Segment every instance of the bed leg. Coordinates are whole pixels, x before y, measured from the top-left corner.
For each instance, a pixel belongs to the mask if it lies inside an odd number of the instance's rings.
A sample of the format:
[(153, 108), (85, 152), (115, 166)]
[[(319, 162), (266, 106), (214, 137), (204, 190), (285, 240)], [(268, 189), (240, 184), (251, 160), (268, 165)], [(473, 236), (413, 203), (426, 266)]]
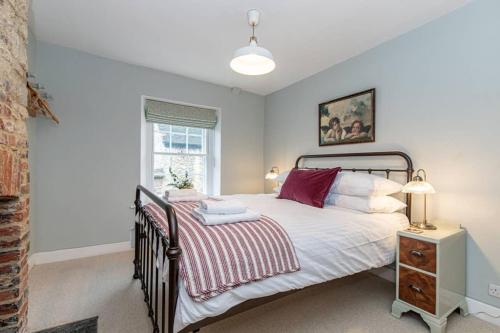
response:
[(139, 276), (139, 245), (140, 247), (139, 232), (140, 225), (136, 220), (135, 225), (135, 242), (134, 247), (135, 245), (134, 251), (135, 255), (134, 256), (134, 273), (133, 278), (138, 280)]
[(174, 333), (174, 323), (176, 311), (178, 292), (178, 257), (181, 252), (179, 248), (175, 247), (176, 248), (169, 248), (167, 251), (167, 256), (169, 260), (169, 279), (168, 302), (168, 333)]

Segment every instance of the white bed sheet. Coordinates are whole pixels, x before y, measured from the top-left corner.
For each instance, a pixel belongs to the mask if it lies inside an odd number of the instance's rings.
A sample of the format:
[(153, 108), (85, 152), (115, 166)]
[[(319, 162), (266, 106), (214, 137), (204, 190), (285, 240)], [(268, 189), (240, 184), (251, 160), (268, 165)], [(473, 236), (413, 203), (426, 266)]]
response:
[(243, 201), (250, 208), (272, 218), (283, 226), (293, 243), (302, 269), (297, 272), (279, 275), (233, 289), (202, 303), (194, 302), (187, 293), (182, 279), (180, 279), (179, 296), (174, 330), (178, 331), (188, 325), (204, 318), (221, 314), (238, 304), (250, 299), (266, 296), (293, 289), (297, 289), (389, 264), (395, 260), (396, 232), (408, 227), (408, 218), (402, 213), (382, 214), (369, 214), (341, 208), (331, 207), (321, 209), (287, 200), (276, 199), (274, 195), (258, 194), (256, 195), (234, 195), (229, 197)]

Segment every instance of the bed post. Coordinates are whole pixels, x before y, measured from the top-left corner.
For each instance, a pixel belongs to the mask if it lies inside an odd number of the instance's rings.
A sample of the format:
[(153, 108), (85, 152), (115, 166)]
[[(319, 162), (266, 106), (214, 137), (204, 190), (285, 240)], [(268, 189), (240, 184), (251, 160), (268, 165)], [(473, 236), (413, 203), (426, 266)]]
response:
[(136, 188), (136, 192), (134, 204), (135, 206), (135, 216), (136, 216), (134, 228), (135, 239), (134, 248), (134, 273), (133, 278), (137, 280), (140, 276), (139, 275), (139, 257), (140, 235), (140, 216), (138, 216), (139, 212), (139, 209), (141, 205), (140, 196), (140, 192), (139, 188)]
[(169, 226), (169, 246), (166, 254), (169, 261), (169, 270), (168, 293), (168, 333), (174, 333), (174, 325), (176, 309), (178, 297), (178, 290), (179, 262), (178, 262), (181, 251), (179, 245), (176, 214), (175, 211), (171, 206), (166, 206), (165, 210)]
[[(407, 178), (407, 182), (410, 182), (412, 179), (414, 170), (413, 167), (413, 163), (410, 157), (406, 153), (400, 152), (396, 152), (398, 155), (405, 159), (407, 166), (406, 172)], [(406, 206), (407, 204), (406, 211), (406, 216), (407, 216), (410, 223), (411, 225), (411, 211), (412, 197), (410, 193), (406, 193)]]
[[(407, 203), (406, 212), (406, 216), (407, 216), (410, 223), (411, 225), (411, 218), (412, 210), (411, 212), (412, 204), (412, 198), (411, 193), (406, 193), (406, 205)], [(407, 176), (407, 182), (410, 182), (412, 179), (413, 171), (413, 167), (411, 161), (411, 159), (409, 162)]]

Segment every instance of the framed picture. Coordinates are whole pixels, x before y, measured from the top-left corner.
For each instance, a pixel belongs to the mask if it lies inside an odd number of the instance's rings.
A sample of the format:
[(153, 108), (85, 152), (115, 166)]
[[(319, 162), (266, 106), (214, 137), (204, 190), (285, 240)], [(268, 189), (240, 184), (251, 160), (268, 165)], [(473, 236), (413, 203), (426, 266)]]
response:
[(375, 89), (368, 90), (319, 104), (319, 145), (322, 146), (357, 143), (375, 142)]

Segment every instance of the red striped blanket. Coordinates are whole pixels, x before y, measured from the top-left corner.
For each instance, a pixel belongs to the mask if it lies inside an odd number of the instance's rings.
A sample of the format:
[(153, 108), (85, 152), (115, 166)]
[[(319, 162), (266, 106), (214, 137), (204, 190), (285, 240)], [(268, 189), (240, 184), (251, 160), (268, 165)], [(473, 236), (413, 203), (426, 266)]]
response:
[[(199, 205), (195, 202), (180, 202), (173, 204), (177, 214), (179, 233), (179, 240), (182, 251), (179, 264), (179, 271), (187, 289), (188, 294), (197, 302), (202, 302), (241, 285), (276, 275), (296, 271), (300, 269), (299, 263), (292, 243), (285, 231), (277, 222), (263, 215), (259, 221), (209, 226), (204, 225), (191, 215), (191, 210)], [(165, 212), (155, 204), (148, 204), (145, 208), (149, 211), (159, 224), (164, 227), (164, 231), (168, 234)]]

